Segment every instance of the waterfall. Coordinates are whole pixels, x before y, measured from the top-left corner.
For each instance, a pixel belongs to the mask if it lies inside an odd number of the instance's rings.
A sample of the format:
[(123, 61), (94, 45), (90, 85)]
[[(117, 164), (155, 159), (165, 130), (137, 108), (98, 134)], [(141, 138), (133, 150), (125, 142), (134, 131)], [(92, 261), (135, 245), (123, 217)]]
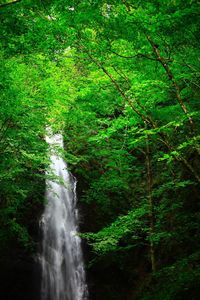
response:
[(82, 251), (81, 250), (81, 238), (77, 235), (78, 227), (78, 215), (76, 191), (76, 179), (68, 172), (66, 163), (64, 161), (55, 149), (55, 145), (63, 149), (63, 139), (61, 134), (57, 134), (55, 135), (50, 135), (45, 139), (49, 145), (51, 163), (50, 167), (51, 171), (58, 179), (46, 181), (46, 197), (47, 201), (43, 215), (40, 223), (42, 231), (42, 252), (41, 256), (42, 274), (41, 299), (44, 300), (87, 300), (88, 298), (87, 286), (85, 280), (85, 275)]

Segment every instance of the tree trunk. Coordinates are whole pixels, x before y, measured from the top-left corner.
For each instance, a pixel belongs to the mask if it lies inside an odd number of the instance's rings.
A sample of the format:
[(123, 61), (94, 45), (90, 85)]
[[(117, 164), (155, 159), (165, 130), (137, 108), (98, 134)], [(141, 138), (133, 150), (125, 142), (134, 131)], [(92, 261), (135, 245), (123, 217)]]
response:
[(147, 134), (146, 141), (146, 161), (147, 179), (147, 195), (149, 207), (149, 211), (150, 237), (150, 253), (151, 267), (153, 272), (157, 271), (156, 270), (156, 265), (155, 250), (155, 246), (151, 238), (154, 233), (154, 224), (155, 220), (154, 211), (154, 204), (152, 194), (152, 186), (153, 180), (151, 163), (150, 154), (149, 142), (149, 138)]
[(164, 68), (169, 79), (172, 83), (173, 86), (175, 90), (175, 94), (178, 102), (181, 108), (187, 117), (190, 124), (193, 125), (193, 121), (192, 118), (187, 114), (189, 113), (187, 108), (180, 94), (180, 88), (177, 82), (176, 81), (174, 76), (172, 72), (167, 63), (166, 59), (160, 55), (160, 52), (157, 45), (154, 43), (150, 36), (147, 36), (147, 39), (151, 45), (154, 53), (157, 60), (163, 67)]

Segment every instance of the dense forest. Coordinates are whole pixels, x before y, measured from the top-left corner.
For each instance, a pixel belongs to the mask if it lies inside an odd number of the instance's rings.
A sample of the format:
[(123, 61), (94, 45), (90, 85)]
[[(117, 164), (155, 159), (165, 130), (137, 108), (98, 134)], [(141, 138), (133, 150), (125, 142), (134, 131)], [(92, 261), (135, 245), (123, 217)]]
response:
[(54, 176), (46, 172), (49, 166), (48, 146), (45, 140), (46, 127), (50, 126), (55, 133), (62, 131), (65, 149), (59, 151), (78, 181), (77, 188), (81, 216), (80, 229), (84, 252), (90, 300), (198, 300), (200, 292), (200, 196), (199, 123), (200, 67), (199, 44), (200, 4), (198, 0), (108, 0), (33, 0), (1, 0), (0, 5), (0, 30), (1, 34), (0, 51), (1, 65), (0, 82), (0, 291), (2, 300), (39, 300), (40, 278), (40, 269), (37, 262), (37, 255), (40, 243), (39, 221), (45, 204), (45, 179)]

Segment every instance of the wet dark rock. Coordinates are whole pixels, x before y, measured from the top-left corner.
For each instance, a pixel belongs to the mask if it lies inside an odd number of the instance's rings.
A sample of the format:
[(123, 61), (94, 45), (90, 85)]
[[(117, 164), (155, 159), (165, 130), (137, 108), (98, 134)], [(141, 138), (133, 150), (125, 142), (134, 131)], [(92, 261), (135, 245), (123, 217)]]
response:
[(0, 262), (1, 267), (0, 272), (0, 286), (1, 300), (39, 300), (40, 280), (40, 267), (37, 260), (35, 258), (31, 257), (27, 254), (18, 251), (15, 255), (10, 256), (10, 258), (6, 257), (5, 260)]

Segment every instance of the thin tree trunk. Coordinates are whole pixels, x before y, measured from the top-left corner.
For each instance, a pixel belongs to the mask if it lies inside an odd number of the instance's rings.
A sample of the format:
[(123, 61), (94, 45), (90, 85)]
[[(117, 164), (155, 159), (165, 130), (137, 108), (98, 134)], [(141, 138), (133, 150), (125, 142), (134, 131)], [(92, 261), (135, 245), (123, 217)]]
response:
[(160, 52), (157, 45), (154, 43), (150, 36), (147, 36), (147, 40), (148, 40), (152, 48), (154, 53), (157, 60), (163, 67), (164, 68), (169, 79), (172, 83), (173, 86), (175, 90), (175, 94), (178, 102), (181, 108), (187, 117), (189, 121), (190, 124), (193, 125), (193, 121), (191, 117), (189, 116), (188, 115), (189, 112), (180, 94), (180, 88), (177, 82), (176, 81), (174, 76), (165, 58), (160, 55)]
[(154, 224), (155, 220), (154, 211), (154, 204), (152, 194), (152, 187), (153, 179), (151, 162), (150, 155), (149, 138), (147, 134), (146, 141), (146, 160), (147, 180), (147, 193), (149, 208), (149, 213), (150, 233), (150, 253), (151, 267), (153, 272), (157, 271), (156, 270), (156, 265), (155, 250), (155, 246), (152, 240), (152, 236), (154, 233)]
[(136, 114), (140, 116), (144, 122), (149, 123), (151, 123), (151, 120), (141, 112), (140, 112), (126, 95), (124, 91), (121, 88), (118, 83), (113, 77), (107, 70), (104, 66), (91, 56), (91, 55), (86, 49), (84, 50), (91, 60), (91, 61), (95, 63), (97, 67), (98, 67), (108, 76), (115, 87), (122, 97), (128, 102), (131, 107), (136, 113)]

